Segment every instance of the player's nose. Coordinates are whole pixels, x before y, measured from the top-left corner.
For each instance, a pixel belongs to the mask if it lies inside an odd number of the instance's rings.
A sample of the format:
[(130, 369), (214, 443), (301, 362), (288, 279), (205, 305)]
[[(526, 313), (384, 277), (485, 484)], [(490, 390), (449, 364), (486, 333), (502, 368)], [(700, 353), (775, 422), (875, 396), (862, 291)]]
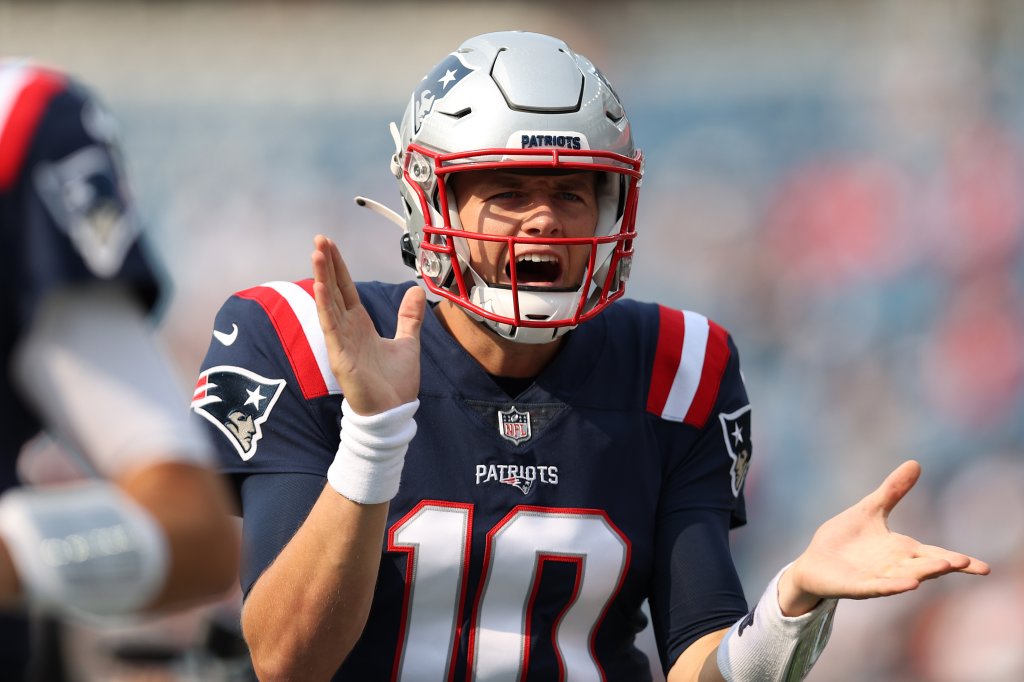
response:
[(521, 222), (521, 231), (527, 235), (533, 237), (556, 236), (561, 234), (563, 230), (563, 221), (554, 204), (548, 196), (537, 196), (532, 201)]

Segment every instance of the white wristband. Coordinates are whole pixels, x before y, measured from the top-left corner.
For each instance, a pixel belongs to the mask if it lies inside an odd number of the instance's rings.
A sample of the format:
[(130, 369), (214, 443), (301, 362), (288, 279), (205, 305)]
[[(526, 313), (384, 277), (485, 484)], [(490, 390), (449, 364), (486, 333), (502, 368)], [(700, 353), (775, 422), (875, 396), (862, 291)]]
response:
[(718, 647), (717, 660), (720, 671), (726, 682), (791, 682), (803, 679), (809, 672), (828, 642), (837, 601), (833, 599), (824, 599), (811, 611), (798, 617), (788, 617), (782, 614), (778, 598), (778, 583), (788, 564), (772, 580), (757, 604), (749, 614), (734, 624)]
[(0, 496), (0, 534), (10, 554), (27, 596), (33, 605), (49, 610), (103, 616), (132, 613), (148, 605), (163, 586), (168, 570), (169, 551), (165, 534), (148, 512), (109, 482), (90, 482), (43, 489), (12, 489)]
[(342, 404), (341, 437), (336, 456), (327, 473), (328, 482), (338, 492), (352, 501), (363, 504), (373, 504), (389, 501), (397, 494), (408, 444), (416, 434), (416, 423), (413, 417), (419, 405), (418, 399), (375, 415), (364, 416), (354, 413), (345, 398)]

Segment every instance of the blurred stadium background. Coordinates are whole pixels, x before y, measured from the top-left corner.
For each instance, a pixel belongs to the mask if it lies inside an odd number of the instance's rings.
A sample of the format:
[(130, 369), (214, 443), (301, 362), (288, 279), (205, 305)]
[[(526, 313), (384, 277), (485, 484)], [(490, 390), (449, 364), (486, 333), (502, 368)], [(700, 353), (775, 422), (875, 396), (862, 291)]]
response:
[[(647, 162), (630, 296), (703, 311), (731, 330), (740, 348), (754, 409), (755, 456), (747, 491), (750, 524), (734, 534), (735, 554), (751, 600), (778, 567), (799, 553), (818, 524), (871, 490), (900, 461), (913, 456), (924, 464), (924, 480), (890, 519), (895, 529), (985, 558), (994, 568), (986, 580), (957, 576), (884, 601), (843, 603), (832, 642), (810, 679), (819, 681), (1016, 682), (1024, 678), (1024, 254), (1024, 3), (1014, 0), (764, 0), (507, 2), (0, 2), (0, 54), (28, 56), (65, 67), (96, 87), (119, 118), (142, 212), (175, 290), (159, 329), (190, 386), (204, 352), (214, 312), (230, 292), (263, 281), (306, 277), (312, 236), (322, 231), (337, 239), (357, 279), (409, 279), (398, 254), (398, 230), (351, 202), (360, 193), (397, 206), (397, 192), (386, 166), (392, 147), (386, 123), (401, 116), (409, 93), (428, 68), (471, 34), (515, 28), (554, 33), (598, 63), (622, 96)], [(203, 673), (179, 669), (173, 679), (203, 679)]]

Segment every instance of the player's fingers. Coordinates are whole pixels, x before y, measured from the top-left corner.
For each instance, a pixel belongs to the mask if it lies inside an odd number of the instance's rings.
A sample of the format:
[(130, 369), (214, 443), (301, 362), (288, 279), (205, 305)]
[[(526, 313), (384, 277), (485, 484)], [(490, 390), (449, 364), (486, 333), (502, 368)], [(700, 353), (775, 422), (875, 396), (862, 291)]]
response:
[(314, 249), (311, 255), (311, 259), (314, 282), (318, 282), (324, 285), (328, 297), (343, 311), (345, 308), (340, 294), (337, 290), (337, 281), (334, 269), (333, 258), (331, 254), (331, 242), (320, 234), (314, 238)]
[(887, 518), (892, 510), (912, 488), (918, 480), (921, 473), (921, 468), (919, 463), (913, 460), (908, 460), (902, 464), (889, 474), (880, 486), (865, 499), (871, 507), (879, 510), (883, 518)]
[(351, 291), (342, 290), (342, 280), (348, 276), (347, 269), (334, 242), (323, 235), (317, 235), (314, 239), (315, 249), (312, 256), (314, 275), (314, 280), (324, 284), (340, 315), (352, 307), (346, 298), (346, 294), (350, 297), (355, 296), (356, 305), (358, 305), (358, 294), (354, 292), (354, 284)]
[[(964, 571), (969, 565), (969, 557), (964, 557), (967, 561), (951, 562), (947, 556), (939, 555), (930, 556), (920, 555), (919, 556), (909, 557), (889, 567), (884, 573), (884, 577), (892, 579), (911, 579), (922, 582), (940, 577), (951, 573)], [(946, 553), (954, 558), (961, 555), (954, 553)]]
[(990, 566), (985, 562), (979, 559), (970, 556), (970, 563), (964, 568), (959, 570), (959, 572), (975, 575), (988, 575), (991, 571)]
[(360, 298), (354, 282), (336, 244), (332, 240), (328, 240), (333, 268), (337, 282), (337, 287), (343, 297), (345, 309), (351, 309), (360, 305)]
[(311, 262), (314, 281), (322, 283), (329, 287), (333, 284), (333, 277), (329, 270), (329, 258), (326, 251), (328, 251), (326, 238), (321, 235), (314, 236), (314, 249), (311, 255)]
[(418, 286), (413, 286), (406, 291), (398, 312), (396, 339), (405, 337), (418, 338), (424, 317), (425, 309), (425, 292)]
[(321, 328), (324, 332), (326, 341), (330, 343), (333, 335), (328, 332), (334, 332), (338, 326), (338, 311), (328, 288), (321, 280), (314, 281), (313, 290), (318, 318)]
[(326, 288), (326, 294), (339, 312), (346, 311), (346, 306), (337, 285), (337, 280), (333, 262), (331, 241), (321, 235), (317, 235), (314, 239), (314, 250), (311, 256), (311, 260), (313, 268), (314, 281), (322, 283)]
[(884, 577), (878, 578), (868, 581), (863, 587), (862, 593), (853, 598), (869, 598), (894, 595), (899, 594), (917, 589), (920, 585), (920, 581), (912, 577), (904, 576), (895, 576), (891, 577)]
[(949, 561), (942, 557), (921, 556), (909, 560), (903, 563), (900, 570), (904, 576), (914, 578), (919, 581), (924, 581), (944, 575), (957, 570)]
[(960, 570), (967, 567), (972, 560), (969, 556), (937, 546), (931, 545), (921, 545), (918, 549), (917, 556), (939, 559), (946, 561), (956, 570)]
[(985, 562), (965, 554), (932, 545), (922, 545), (919, 549), (918, 555), (946, 560), (954, 571), (977, 575), (987, 575), (990, 571), (989, 565)]

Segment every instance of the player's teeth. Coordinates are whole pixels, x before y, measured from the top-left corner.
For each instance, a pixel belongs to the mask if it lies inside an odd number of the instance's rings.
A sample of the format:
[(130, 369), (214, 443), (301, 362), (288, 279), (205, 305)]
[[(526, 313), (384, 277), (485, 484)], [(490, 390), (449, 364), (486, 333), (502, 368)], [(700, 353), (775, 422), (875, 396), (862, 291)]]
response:
[(554, 256), (538, 254), (530, 254), (528, 255), (517, 257), (517, 262), (524, 262), (528, 261), (537, 263), (552, 262), (557, 262), (557, 260)]

